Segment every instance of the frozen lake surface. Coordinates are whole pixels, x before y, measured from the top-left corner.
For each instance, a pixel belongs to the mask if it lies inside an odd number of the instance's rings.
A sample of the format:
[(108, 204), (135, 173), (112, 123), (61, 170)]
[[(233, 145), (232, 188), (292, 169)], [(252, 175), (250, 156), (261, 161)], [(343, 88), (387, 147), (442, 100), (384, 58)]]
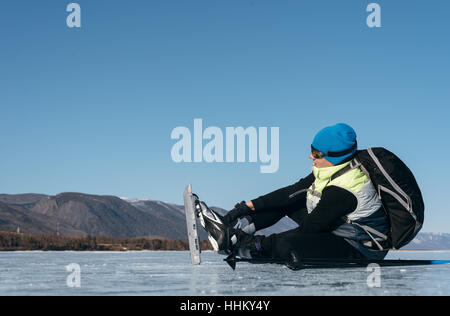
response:
[[(373, 272), (363, 268), (336, 269), (292, 271), (283, 266), (274, 264), (256, 265), (240, 263), (235, 272), (222, 261), (224, 257), (211, 252), (202, 252), (202, 264), (198, 266), (191, 266), (189, 252), (143, 251), (141, 252), (0, 252), (0, 295), (161, 295), (165, 296), (230, 295), (254, 295), (258, 296), (287, 295), (450, 295), (450, 265), (443, 265), (412, 267), (382, 267), (380, 273), (380, 287), (368, 287), (368, 280), (377, 280), (370, 277)], [(450, 252), (419, 252), (404, 251), (390, 253), (387, 258), (394, 259), (450, 259)], [(74, 263), (80, 267), (80, 287), (69, 287), (77, 283), (69, 282), (71, 273), (66, 270), (66, 266)]]

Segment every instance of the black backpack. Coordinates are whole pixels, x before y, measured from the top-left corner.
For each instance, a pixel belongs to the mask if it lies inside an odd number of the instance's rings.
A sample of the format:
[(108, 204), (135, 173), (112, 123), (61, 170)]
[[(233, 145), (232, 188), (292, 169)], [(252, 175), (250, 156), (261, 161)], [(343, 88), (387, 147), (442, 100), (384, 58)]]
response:
[(398, 249), (404, 246), (413, 240), (423, 226), (424, 218), (424, 204), (421, 192), (413, 174), (407, 166), (393, 153), (383, 148), (368, 148), (370, 149), (359, 151), (355, 156), (355, 162), (360, 165), (361, 169), (371, 180), (375, 188), (389, 218), (391, 230), (388, 236), (390, 245), (394, 249)]

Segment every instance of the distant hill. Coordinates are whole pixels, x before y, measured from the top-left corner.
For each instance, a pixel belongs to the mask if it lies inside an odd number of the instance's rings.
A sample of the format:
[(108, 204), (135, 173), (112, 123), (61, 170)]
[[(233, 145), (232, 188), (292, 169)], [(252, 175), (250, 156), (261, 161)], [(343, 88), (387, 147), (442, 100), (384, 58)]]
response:
[(32, 207), (33, 206), (42, 199), (47, 197), (47, 195), (40, 194), (36, 194), (30, 193), (32, 194), (18, 194), (14, 195), (0, 194), (0, 201), (6, 204), (13, 205), (17, 205), (26, 208)]
[(450, 250), (450, 234), (442, 233), (436, 233), (422, 232), (424, 233), (419, 233), (413, 241), (402, 249), (413, 249), (434, 250)]
[[(10, 205), (0, 202), (0, 231), (17, 231), (18, 227), (23, 233), (23, 231), (34, 234), (43, 234), (56, 232), (55, 228), (56, 226), (56, 222), (47, 216), (32, 212), (23, 207), (16, 205)], [(83, 232), (65, 223), (60, 223), (60, 228), (65, 234), (70, 236), (83, 235)]]
[[(78, 193), (62, 193), (55, 196), (51, 196), (40, 194), (24, 194), (14, 195), (0, 194), (0, 231), (16, 231), (19, 226), (21, 232), (37, 234), (57, 233), (67, 236), (105, 236), (118, 238), (123, 237), (138, 237), (155, 236), (178, 240), (187, 240), (184, 206), (158, 201), (146, 199), (129, 199), (112, 196), (103, 196)], [(434, 233), (421, 233), (404, 249), (450, 249), (450, 234)], [(297, 227), (296, 223), (288, 218), (284, 218), (275, 225), (258, 233), (268, 235), (288, 230)], [(205, 230), (199, 229), (200, 238), (204, 240), (207, 236)], [(228, 211), (217, 207), (211, 207), (222, 215)]]
[[(152, 200), (119, 198), (115, 196), (103, 196), (78, 193), (62, 193), (55, 196), (36, 194), (0, 195), (0, 231), (16, 231), (19, 226), (21, 231), (35, 234), (56, 233), (67, 236), (91, 236), (128, 237), (156, 236), (180, 240), (187, 239), (184, 206)], [(278, 226), (265, 231), (269, 234), (282, 231), (290, 227), (284, 219)], [(208, 234), (201, 228), (199, 232), (201, 239), (206, 239)], [(212, 207), (221, 214), (225, 214), (226, 210), (216, 207)]]
[(62, 193), (55, 196), (37, 195), (0, 195), (1, 206), (0, 211), (0, 230), (15, 231), (19, 226), (22, 232), (39, 233), (59, 232), (61, 235), (74, 236), (84, 235), (118, 237), (159, 236), (174, 239), (185, 239), (186, 233), (186, 228), (182, 231), (180, 226), (175, 227), (170, 215), (162, 216), (158, 212), (144, 211), (115, 196), (102, 196), (77, 193)]
[[(164, 222), (168, 223), (166, 230), (165, 235), (160, 235), (169, 238), (182, 240), (187, 239), (186, 219), (184, 210), (184, 206), (177, 205), (163, 202), (144, 199), (123, 199), (123, 200), (142, 212), (147, 215), (156, 218), (156, 222)], [(201, 239), (207, 239), (207, 234), (202, 228), (199, 233)]]

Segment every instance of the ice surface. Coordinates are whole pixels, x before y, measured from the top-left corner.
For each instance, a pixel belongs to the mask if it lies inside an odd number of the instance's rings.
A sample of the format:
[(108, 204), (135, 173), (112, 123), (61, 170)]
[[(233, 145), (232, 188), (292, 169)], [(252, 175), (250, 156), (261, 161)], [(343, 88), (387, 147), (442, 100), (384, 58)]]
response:
[[(446, 295), (450, 295), (450, 265), (444, 265), (413, 267), (383, 267), (380, 272), (380, 287), (369, 287), (367, 281), (374, 270), (368, 271), (364, 268), (291, 271), (283, 266), (271, 264), (261, 265), (238, 263), (236, 271), (231, 270), (221, 259), (225, 258), (212, 252), (202, 252), (202, 264), (198, 266), (191, 266), (189, 252), (145, 251), (141, 252), (0, 252), (0, 295), (170, 295), (265, 295)], [(403, 251), (389, 254), (388, 258), (417, 259), (450, 259), (450, 252), (427, 252)], [(65, 267), (72, 263), (78, 264), (81, 269), (81, 288), (69, 287), (66, 281), (70, 273)]]

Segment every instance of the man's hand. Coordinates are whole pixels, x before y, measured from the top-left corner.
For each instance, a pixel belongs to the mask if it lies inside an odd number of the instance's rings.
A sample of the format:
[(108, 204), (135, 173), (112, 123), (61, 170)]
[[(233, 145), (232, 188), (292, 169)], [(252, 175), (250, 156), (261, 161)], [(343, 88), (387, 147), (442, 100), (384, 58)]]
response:
[(234, 208), (224, 216), (223, 220), (225, 225), (231, 226), (236, 220), (251, 214), (252, 210), (247, 204), (244, 200), (240, 203), (236, 204)]

